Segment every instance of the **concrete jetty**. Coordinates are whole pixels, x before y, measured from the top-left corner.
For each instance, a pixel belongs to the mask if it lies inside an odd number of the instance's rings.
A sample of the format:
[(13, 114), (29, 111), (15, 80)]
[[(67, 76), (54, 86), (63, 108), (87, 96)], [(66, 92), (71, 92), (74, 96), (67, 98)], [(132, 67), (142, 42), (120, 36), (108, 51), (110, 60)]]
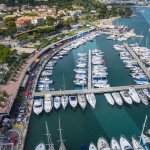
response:
[(91, 50), (89, 50), (88, 63), (88, 88), (90, 91), (91, 87)]
[(129, 46), (127, 43), (123, 43), (126, 49), (137, 62), (138, 64), (146, 75), (147, 75), (147, 76), (150, 80), (150, 75), (148, 70), (141, 60), (139, 58)]
[(128, 90), (130, 86), (135, 87), (133, 88), (138, 89), (149, 88), (150, 86), (150, 84), (144, 84), (142, 85), (132, 85), (122, 86), (110, 87), (100, 88), (92, 89), (88, 90), (90, 89), (78, 90), (70, 90), (60, 91), (62, 90), (58, 91), (52, 91), (40, 92), (36, 92), (32, 94), (35, 96), (42, 96), (42, 98), (45, 94), (58, 95), (56, 96), (63, 95), (67, 95), (76, 94), (80, 94), (95, 93), (100, 93), (115, 92), (124, 90)]

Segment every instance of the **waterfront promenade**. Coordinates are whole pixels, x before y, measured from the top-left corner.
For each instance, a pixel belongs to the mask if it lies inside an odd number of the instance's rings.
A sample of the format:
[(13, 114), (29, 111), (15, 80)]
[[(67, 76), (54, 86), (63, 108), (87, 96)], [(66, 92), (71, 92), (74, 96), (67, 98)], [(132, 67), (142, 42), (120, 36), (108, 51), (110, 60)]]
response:
[(32, 95), (36, 96), (40, 96), (44, 97), (45, 94), (50, 94), (54, 96), (59, 95), (65, 95), (76, 94), (80, 94), (95, 93), (103, 93), (112, 92), (116, 92), (124, 90), (128, 90), (130, 86), (135, 87), (133, 88), (138, 89), (149, 88), (150, 86), (150, 84), (144, 84), (142, 85), (134, 85), (122, 86), (110, 87), (90, 89), (78, 90), (72, 90), (58, 91), (54, 91), (40, 92), (36, 92)]

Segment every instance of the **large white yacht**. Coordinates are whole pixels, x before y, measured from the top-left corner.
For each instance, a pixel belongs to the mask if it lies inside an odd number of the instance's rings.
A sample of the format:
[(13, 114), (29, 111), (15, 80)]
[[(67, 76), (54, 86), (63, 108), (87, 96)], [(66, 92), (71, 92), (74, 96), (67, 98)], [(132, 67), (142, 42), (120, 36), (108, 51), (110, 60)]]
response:
[(36, 147), (35, 150), (46, 150), (46, 147), (44, 143), (43, 142), (42, 140)]
[(77, 104), (78, 104), (77, 97), (76, 95), (70, 95), (69, 98), (70, 105), (74, 108), (76, 108)]
[(98, 150), (111, 150), (108, 143), (105, 138), (101, 137), (98, 139), (97, 146)]
[(87, 103), (86, 99), (84, 94), (78, 94), (78, 102), (82, 109), (85, 110)]
[(35, 114), (39, 115), (43, 110), (43, 99), (40, 98), (42, 97), (35, 97), (34, 99), (33, 110)]
[(121, 134), (120, 141), (120, 145), (122, 150), (133, 150), (132, 146), (131, 145), (126, 138), (122, 135)]
[(57, 97), (54, 97), (54, 105), (55, 109), (58, 109), (60, 107), (61, 103), (61, 98), (59, 96), (55, 96)]
[(132, 137), (132, 141), (133, 149), (136, 150), (144, 150), (144, 149), (135, 138)]
[(111, 141), (110, 145), (111, 149), (112, 150), (121, 150), (121, 148), (118, 141), (114, 138), (112, 138)]
[(137, 90), (137, 92), (143, 104), (148, 105), (148, 100), (146, 96), (142, 90)]
[(133, 87), (129, 87), (129, 93), (133, 101), (137, 103), (140, 103), (140, 99), (137, 93)]
[(90, 94), (86, 94), (86, 98), (89, 103), (92, 107), (93, 108), (95, 108), (96, 104), (96, 99), (94, 94), (92, 93), (88, 93)]
[(112, 93), (112, 96), (117, 104), (120, 105), (124, 104), (123, 103), (123, 101), (119, 93), (120, 92), (116, 92)]
[(65, 109), (68, 103), (68, 96), (67, 95), (63, 95), (61, 98), (61, 102), (63, 109)]
[(53, 99), (51, 95), (52, 94), (45, 94), (44, 103), (44, 109), (46, 113), (47, 111), (47, 113), (51, 111), (53, 107)]
[(89, 150), (97, 150), (97, 149), (94, 143), (92, 141), (89, 146)]
[(110, 105), (114, 105), (114, 100), (110, 93), (105, 93), (104, 95), (107, 101)]
[(129, 91), (120, 91), (120, 93), (123, 98), (123, 99), (126, 103), (131, 105), (132, 104), (132, 100), (128, 92)]

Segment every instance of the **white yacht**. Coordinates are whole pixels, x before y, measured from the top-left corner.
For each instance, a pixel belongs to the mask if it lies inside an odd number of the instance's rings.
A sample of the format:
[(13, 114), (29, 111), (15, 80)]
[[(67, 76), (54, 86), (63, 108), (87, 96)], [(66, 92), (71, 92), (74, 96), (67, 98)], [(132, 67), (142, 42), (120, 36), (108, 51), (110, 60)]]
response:
[(107, 101), (110, 105), (114, 105), (114, 100), (110, 93), (105, 93), (104, 95)]
[(47, 113), (51, 111), (53, 107), (53, 99), (51, 95), (52, 94), (45, 94), (44, 103), (44, 109), (46, 113), (47, 111)]
[(143, 89), (144, 94), (149, 98), (150, 98), (150, 93), (148, 89)]
[(123, 103), (123, 101), (119, 93), (120, 92), (114, 92), (116, 93), (112, 93), (112, 96), (117, 104), (120, 105), (124, 104)]
[(92, 141), (89, 146), (89, 150), (97, 150), (97, 149), (94, 143)]
[(105, 138), (101, 137), (98, 139), (97, 146), (98, 150), (111, 150), (108, 143)]
[(77, 104), (78, 104), (77, 100), (77, 96), (75, 95), (70, 95), (69, 98), (70, 105), (74, 108), (76, 108)]
[(112, 138), (111, 141), (110, 145), (111, 149), (112, 150), (121, 150), (121, 148), (118, 141), (114, 138)]
[(132, 100), (128, 92), (129, 91), (120, 91), (120, 93), (123, 98), (123, 99), (126, 103), (131, 105), (132, 104)]
[(78, 94), (78, 102), (82, 109), (85, 110), (87, 103), (86, 99), (84, 94)]
[(54, 97), (54, 105), (55, 109), (58, 109), (60, 107), (61, 103), (61, 98), (59, 96), (55, 96), (57, 97)]
[(135, 138), (132, 137), (132, 141), (133, 149), (136, 150), (144, 150), (144, 149)]
[(63, 109), (65, 109), (68, 103), (68, 96), (67, 95), (63, 95), (61, 98), (61, 102)]
[(122, 135), (121, 134), (120, 141), (120, 145), (122, 150), (133, 150), (132, 146), (131, 145), (126, 138)]
[(43, 110), (43, 99), (40, 98), (42, 97), (34, 99), (33, 110), (35, 114), (39, 115)]
[(146, 105), (148, 105), (148, 100), (146, 96), (145, 95), (142, 90), (138, 90), (137, 92), (143, 104), (144, 103)]
[(35, 150), (46, 150), (46, 147), (44, 143), (43, 142), (42, 140), (36, 147)]
[(140, 99), (137, 93), (134, 88), (135, 87), (129, 87), (129, 93), (133, 101), (137, 103), (140, 103)]
[(88, 94), (86, 94), (86, 98), (89, 103), (92, 107), (93, 108), (95, 108), (96, 104), (96, 99), (94, 94), (92, 93)]

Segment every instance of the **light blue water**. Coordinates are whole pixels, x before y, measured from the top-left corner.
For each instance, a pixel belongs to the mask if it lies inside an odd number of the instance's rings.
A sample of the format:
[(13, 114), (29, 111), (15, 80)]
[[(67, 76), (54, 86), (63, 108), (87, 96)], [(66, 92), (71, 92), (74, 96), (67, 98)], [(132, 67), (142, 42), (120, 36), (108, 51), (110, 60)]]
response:
[[(34, 150), (35, 147), (42, 139), (46, 144), (47, 140), (44, 134), (46, 133), (44, 121), (47, 120), (50, 132), (52, 135), (52, 140), (55, 146), (55, 149), (58, 149), (59, 144), (57, 141), (59, 138), (59, 134), (57, 130), (58, 126), (58, 118), (60, 117), (61, 121), (61, 125), (63, 129), (63, 138), (66, 140), (65, 143), (67, 150), (80, 150), (81, 144), (85, 144), (88, 148), (88, 146), (92, 140), (96, 144), (99, 136), (104, 136), (110, 143), (111, 137), (115, 137), (119, 140), (120, 135), (123, 134), (131, 141), (131, 136), (136, 136), (136, 138), (140, 134), (143, 122), (146, 114), (148, 115), (148, 120), (146, 130), (150, 127), (150, 105), (146, 106), (142, 104), (134, 104), (131, 106), (124, 104), (122, 107), (114, 106), (113, 107), (108, 104), (103, 94), (97, 94), (96, 97), (97, 100), (96, 109), (94, 110), (88, 105), (84, 113), (79, 107), (75, 110), (72, 110), (69, 105), (65, 111), (61, 109), (57, 111), (53, 109), (53, 110), (49, 115), (44, 112), (38, 117), (33, 113), (32, 114), (28, 133), (25, 148), (25, 150)], [(95, 38), (93, 42), (89, 42), (82, 46), (70, 52), (68, 56), (66, 56), (61, 61), (60, 59), (54, 70), (55, 75), (51, 77), (55, 81), (54, 87), (57, 89), (63, 89), (63, 73), (65, 78), (66, 89), (74, 89), (74, 86), (73, 82), (74, 78), (74, 74), (73, 69), (74, 69), (78, 51), (88, 52), (89, 49), (97, 48), (104, 51), (105, 59), (106, 66), (108, 67), (108, 79), (111, 86), (134, 84), (133, 79), (129, 75), (129, 70), (125, 69), (124, 65), (120, 59), (118, 53), (112, 48), (113, 44), (118, 42), (110, 41), (106, 40), (107, 35), (101, 35)], [(117, 20), (113, 23), (126, 24), (130, 29), (134, 28), (136, 33), (141, 34), (141, 30), (146, 37), (141, 40), (134, 38), (129, 40), (128, 43), (140, 42), (144, 45), (147, 37), (150, 37), (148, 31), (149, 27), (148, 23), (140, 12), (136, 12), (139, 17), (129, 18), (125, 18)], [(150, 12), (150, 8), (146, 11)]]

